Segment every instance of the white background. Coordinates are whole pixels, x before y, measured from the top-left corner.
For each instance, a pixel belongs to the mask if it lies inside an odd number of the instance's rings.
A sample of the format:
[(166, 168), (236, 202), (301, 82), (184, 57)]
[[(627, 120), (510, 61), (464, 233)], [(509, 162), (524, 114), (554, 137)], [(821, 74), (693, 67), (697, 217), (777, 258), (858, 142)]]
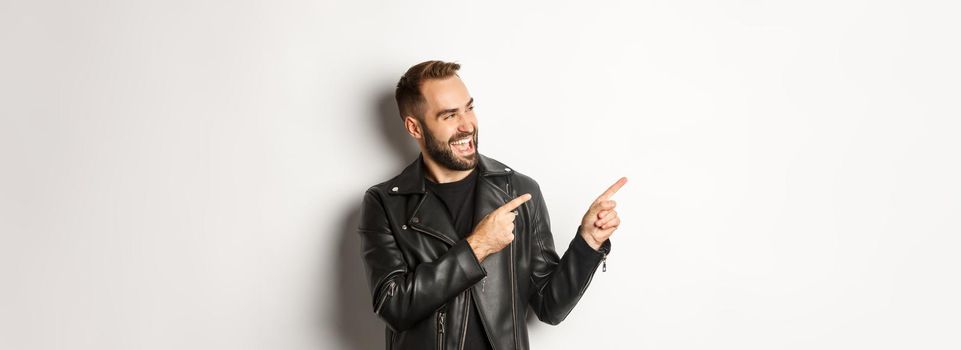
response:
[(480, 151), (539, 181), (549, 206), (558, 248), (564, 251), (588, 203), (621, 175), (631, 180), (616, 196), (623, 223), (615, 235), (607, 273), (598, 272), (584, 298), (566, 321), (556, 327), (530, 322), (534, 349), (947, 349), (961, 348), (959, 221), (961, 186), (959, 7), (950, 1), (724, 1), (587, 2), (237, 1), (3, 1), (0, 11), (0, 349), (381, 349), (384, 326), (373, 315), (355, 231), (361, 197), (366, 187), (392, 177), (417, 156), (415, 143), (403, 132), (393, 100), (393, 85), (409, 66), (427, 59), (456, 60), (478, 108)]

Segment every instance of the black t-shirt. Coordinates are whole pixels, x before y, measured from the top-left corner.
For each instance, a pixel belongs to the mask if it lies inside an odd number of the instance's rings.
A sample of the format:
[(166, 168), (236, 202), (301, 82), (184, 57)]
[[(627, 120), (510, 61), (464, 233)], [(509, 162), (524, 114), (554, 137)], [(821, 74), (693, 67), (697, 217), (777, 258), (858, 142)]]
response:
[[(473, 230), (475, 191), (478, 170), (474, 169), (468, 176), (461, 180), (454, 182), (439, 184), (427, 179), (426, 183), (428, 192), (436, 196), (444, 203), (453, 222), (459, 237), (466, 238)], [(477, 311), (476, 304), (472, 302), (469, 312), (464, 349), (477, 350), (490, 350), (492, 347), (487, 337)]]

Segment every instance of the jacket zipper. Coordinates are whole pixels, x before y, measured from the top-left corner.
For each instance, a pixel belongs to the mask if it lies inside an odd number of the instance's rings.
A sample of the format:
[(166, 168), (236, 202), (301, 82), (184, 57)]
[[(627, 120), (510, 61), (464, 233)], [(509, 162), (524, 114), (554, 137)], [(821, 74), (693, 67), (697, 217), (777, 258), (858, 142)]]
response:
[(394, 280), (389, 280), (387, 285), (384, 287), (385, 289), (380, 300), (378, 302), (375, 308), (375, 314), (379, 314), (379, 313), (387, 298), (394, 295), (396, 288), (396, 284)]
[(438, 322), (437, 326), (438, 330), (437, 345), (437, 349), (440, 350), (444, 349), (445, 330), (446, 312), (447, 311), (443, 311), (438, 314)]
[(606, 264), (607, 258), (607, 253), (606, 250), (603, 254), (602, 261), (603, 266), (602, 268), (602, 272), (606, 272), (607, 268)]
[[(517, 317), (515, 297), (516, 291), (514, 265), (515, 259), (514, 246), (514, 242), (510, 242), (510, 268), (511, 296), (512, 323), (514, 343), (515, 348), (518, 346), (519, 342), (517, 331)], [(508, 193), (512, 193), (512, 198), (516, 198), (516, 194), (512, 185), (511, 177), (508, 177)], [(529, 216), (524, 218), (526, 223), (531, 218)]]
[(519, 344), (518, 340), (517, 331), (517, 318), (515, 297), (516, 291), (515, 281), (514, 264), (514, 246), (513, 241), (510, 245), (511, 260), (510, 265), (511, 289), (511, 295), (512, 321), (514, 341), (515, 348)]

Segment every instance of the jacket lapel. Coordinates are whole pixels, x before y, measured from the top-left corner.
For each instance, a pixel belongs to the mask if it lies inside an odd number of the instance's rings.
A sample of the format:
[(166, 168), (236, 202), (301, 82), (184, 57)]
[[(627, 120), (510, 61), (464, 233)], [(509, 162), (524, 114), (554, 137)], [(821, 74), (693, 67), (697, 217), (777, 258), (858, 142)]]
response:
[(408, 224), (422, 232), (424, 232), (442, 240), (451, 245), (460, 239), (443, 203), (436, 197), (433, 194), (425, 193), (418, 207), (411, 215)]
[(475, 197), (474, 220), (472, 227), (476, 227), (479, 222), (488, 214), (506, 203), (510, 200), (505, 185), (499, 185), (498, 183), (503, 181), (504, 178), (494, 177), (482, 174), (478, 178), (475, 191)]

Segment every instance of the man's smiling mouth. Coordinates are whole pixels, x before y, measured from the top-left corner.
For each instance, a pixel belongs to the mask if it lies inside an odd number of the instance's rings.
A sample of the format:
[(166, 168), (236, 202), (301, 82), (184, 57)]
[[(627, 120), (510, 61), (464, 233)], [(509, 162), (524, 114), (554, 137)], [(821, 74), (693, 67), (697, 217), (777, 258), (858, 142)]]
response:
[(450, 143), (451, 148), (458, 152), (459, 154), (464, 155), (468, 155), (474, 153), (474, 148), (473, 135)]

